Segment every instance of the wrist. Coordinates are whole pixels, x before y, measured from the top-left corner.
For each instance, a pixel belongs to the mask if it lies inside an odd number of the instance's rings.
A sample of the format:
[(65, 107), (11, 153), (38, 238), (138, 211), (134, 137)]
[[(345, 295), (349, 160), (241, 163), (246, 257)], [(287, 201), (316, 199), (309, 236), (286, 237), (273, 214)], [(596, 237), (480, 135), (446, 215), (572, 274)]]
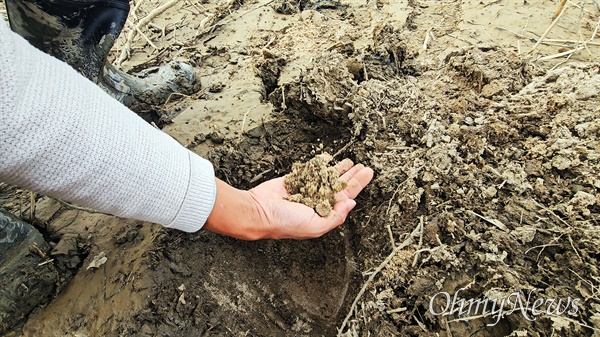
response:
[(261, 216), (261, 208), (249, 191), (237, 189), (216, 178), (216, 198), (213, 209), (208, 218), (204, 227), (206, 229), (221, 234), (245, 240), (255, 240), (262, 239), (268, 236), (260, 220)]

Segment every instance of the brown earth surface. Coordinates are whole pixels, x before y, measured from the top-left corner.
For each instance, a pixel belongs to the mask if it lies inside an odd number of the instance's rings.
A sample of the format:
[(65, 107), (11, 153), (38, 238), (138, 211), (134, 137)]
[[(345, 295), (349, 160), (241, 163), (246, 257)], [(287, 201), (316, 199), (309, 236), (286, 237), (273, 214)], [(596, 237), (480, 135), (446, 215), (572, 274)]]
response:
[[(191, 62), (201, 76), (203, 90), (189, 97), (175, 97), (158, 109), (167, 123), (163, 129), (185, 146), (213, 161), (218, 176), (237, 187), (247, 188), (290, 171), (294, 162), (306, 161), (322, 151), (373, 167), (376, 177), (357, 199), (358, 205), (342, 227), (317, 240), (243, 242), (203, 231), (188, 234), (98, 213), (4, 185), (0, 186), (0, 204), (20, 217), (33, 220), (53, 247), (50, 253), (63, 276), (54, 300), (32, 312), (26, 323), (8, 336), (541, 336), (600, 336), (600, 216), (600, 71), (597, 33), (600, 15), (597, 1), (566, 2), (566, 8), (547, 35), (560, 1), (464, 0), (334, 1), (138, 1), (112, 56), (122, 68), (134, 72), (175, 59)], [(465, 299), (512, 300), (504, 304), (504, 314), (454, 310), (438, 315), (446, 305), (445, 293)], [(165, 2), (171, 5), (148, 25), (138, 27), (144, 35), (131, 33), (144, 17)], [(530, 306), (537, 299), (562, 299), (562, 307), (543, 305), (537, 316)], [(108, 261), (98, 268), (86, 268), (103, 251)], [(518, 301), (526, 302), (531, 294), (529, 308), (506, 313)], [(130, 49), (129, 58), (118, 61), (123, 49)]]

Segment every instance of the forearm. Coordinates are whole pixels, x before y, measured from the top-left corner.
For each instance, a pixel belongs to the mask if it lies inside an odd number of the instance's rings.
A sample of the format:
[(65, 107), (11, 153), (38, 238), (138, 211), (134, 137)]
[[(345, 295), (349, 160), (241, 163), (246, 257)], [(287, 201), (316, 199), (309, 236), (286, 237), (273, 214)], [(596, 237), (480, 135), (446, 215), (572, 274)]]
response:
[(4, 22), (0, 22), (0, 117), (3, 121), (0, 127), (0, 180), (115, 215), (154, 222), (188, 231), (199, 230), (211, 211), (215, 194), (214, 175), (210, 163), (190, 152), (164, 133), (152, 127), (65, 64), (38, 51), (8, 29)]

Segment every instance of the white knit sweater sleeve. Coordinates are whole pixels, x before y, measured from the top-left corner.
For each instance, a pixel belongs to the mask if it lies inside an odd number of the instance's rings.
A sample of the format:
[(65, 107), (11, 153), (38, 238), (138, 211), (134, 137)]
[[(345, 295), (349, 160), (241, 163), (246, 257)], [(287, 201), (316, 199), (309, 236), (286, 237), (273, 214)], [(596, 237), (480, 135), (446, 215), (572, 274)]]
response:
[(8, 28), (0, 17), (0, 181), (12, 184), (114, 215), (157, 223), (192, 233), (202, 227), (213, 207), (216, 191), (213, 168), (211, 164), (183, 147), (165, 133), (154, 128), (67, 65), (37, 50)]

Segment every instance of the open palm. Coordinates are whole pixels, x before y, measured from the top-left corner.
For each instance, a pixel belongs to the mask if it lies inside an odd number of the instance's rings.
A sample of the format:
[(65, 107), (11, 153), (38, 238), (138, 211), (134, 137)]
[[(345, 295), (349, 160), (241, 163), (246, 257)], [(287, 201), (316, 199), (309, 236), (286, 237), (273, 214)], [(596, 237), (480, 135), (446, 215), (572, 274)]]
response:
[(284, 176), (263, 183), (248, 191), (258, 206), (261, 223), (270, 234), (271, 238), (285, 238), (302, 239), (318, 237), (341, 225), (345, 220), (348, 214), (356, 204), (354, 200), (360, 192), (371, 180), (373, 176), (373, 170), (360, 164), (354, 166), (350, 160), (345, 159), (335, 166), (340, 174), (340, 179), (347, 183), (347, 187), (335, 195), (336, 202), (330, 214), (326, 217), (321, 217), (311, 208), (305, 205), (285, 200), (289, 195), (284, 186)]

